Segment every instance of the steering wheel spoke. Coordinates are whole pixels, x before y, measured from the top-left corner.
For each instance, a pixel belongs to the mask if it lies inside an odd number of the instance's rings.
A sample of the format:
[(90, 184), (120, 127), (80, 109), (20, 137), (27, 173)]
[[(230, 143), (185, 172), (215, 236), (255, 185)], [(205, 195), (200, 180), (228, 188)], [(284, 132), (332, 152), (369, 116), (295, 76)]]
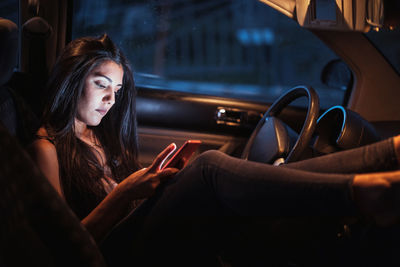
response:
[[(282, 121), (275, 117), (267, 117), (259, 132), (254, 141), (248, 157), (248, 160), (268, 163), (272, 164), (275, 159), (280, 158), (285, 158), (289, 151), (290, 144), (287, 130), (286, 126)], [(265, 138), (266, 135), (269, 138)]]
[[(278, 159), (285, 158), (285, 163), (287, 163), (298, 160), (309, 144), (316, 127), (317, 120), (319, 113), (319, 99), (317, 94), (313, 88), (305, 86), (297, 86), (284, 94), (275, 101), (267, 111), (254, 130), (242, 154), (242, 158), (244, 159), (272, 164)], [(288, 126), (280, 120), (277, 117), (285, 107), (295, 100), (301, 97), (307, 97), (308, 101), (308, 111), (302, 129), (298, 135)], [(292, 141), (296, 138), (295, 142)]]

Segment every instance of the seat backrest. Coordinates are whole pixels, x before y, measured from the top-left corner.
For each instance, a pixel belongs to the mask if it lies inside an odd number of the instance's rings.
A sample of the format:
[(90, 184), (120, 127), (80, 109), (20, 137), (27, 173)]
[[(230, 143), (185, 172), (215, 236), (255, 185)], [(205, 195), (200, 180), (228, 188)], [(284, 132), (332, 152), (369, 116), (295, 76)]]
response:
[(0, 266), (105, 266), (104, 259), (92, 237), (82, 225), (79, 220), (50, 184), (44, 177), (25, 151), (11, 135), (0, 124), (0, 250)]
[(0, 18), (0, 120), (12, 136), (17, 137), (21, 144), (25, 145), (29, 143), (33, 137), (35, 131), (39, 125), (39, 121), (37, 117), (25, 102), (17, 90), (10, 85), (11, 78), (13, 77), (15, 67), (17, 66), (18, 54), (18, 28), (15, 23), (7, 19)]

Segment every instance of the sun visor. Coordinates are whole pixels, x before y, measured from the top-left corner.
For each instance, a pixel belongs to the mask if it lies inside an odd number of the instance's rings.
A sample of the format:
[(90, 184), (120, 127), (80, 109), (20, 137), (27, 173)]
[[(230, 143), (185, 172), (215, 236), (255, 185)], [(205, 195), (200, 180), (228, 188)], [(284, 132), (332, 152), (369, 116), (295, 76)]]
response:
[(379, 28), (383, 27), (384, 15), (384, 0), (258, 0), (277, 10), (287, 16), (296, 20), (300, 26), (307, 28), (316, 29), (342, 31), (354, 31), (367, 32), (372, 28)]

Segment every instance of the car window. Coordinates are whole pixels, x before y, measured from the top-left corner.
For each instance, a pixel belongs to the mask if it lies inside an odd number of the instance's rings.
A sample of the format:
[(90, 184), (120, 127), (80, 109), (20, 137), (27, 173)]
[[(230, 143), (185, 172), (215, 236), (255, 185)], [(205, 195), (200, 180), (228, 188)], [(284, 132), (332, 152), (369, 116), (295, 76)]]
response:
[(346, 88), (329, 88), (321, 82), (321, 72), (324, 66), (338, 57), (309, 31), (300, 27), (294, 21), (256, 0), (174, 0), (146, 1), (110, 0), (99, 0), (95, 1), (74, 1), (72, 38), (88, 35), (97, 35), (106, 32), (124, 49), (134, 68), (136, 84), (144, 88), (154, 88), (162, 90), (171, 90), (268, 102), (272, 101), (285, 91), (297, 85), (310, 85), (318, 91), (321, 98), (321, 107), (327, 107), (342, 103)]
[(18, 15), (19, 5), (19, 1), (13, 0), (3, 0), (1, 1), (0, 2), (0, 17), (11, 20), (12, 21), (16, 24), (18, 25)]
[[(10, 20), (16, 24), (17, 25), (19, 25), (19, 1), (11, 0), (4, 0), (0, 1), (0, 17), (3, 18)], [(18, 59), (17, 63), (16, 68), (18, 68)]]

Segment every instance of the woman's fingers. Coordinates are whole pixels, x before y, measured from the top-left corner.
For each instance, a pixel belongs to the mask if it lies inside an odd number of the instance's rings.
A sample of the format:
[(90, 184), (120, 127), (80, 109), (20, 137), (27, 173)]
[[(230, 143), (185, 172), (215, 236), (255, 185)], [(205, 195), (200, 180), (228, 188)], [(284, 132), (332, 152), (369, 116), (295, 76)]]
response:
[(159, 154), (153, 162), (149, 168), (149, 172), (155, 172), (159, 171), (162, 165), (165, 160), (176, 148), (176, 144), (174, 143), (172, 143)]
[(167, 168), (157, 173), (158, 176), (161, 182), (167, 179), (173, 177), (178, 171), (179, 173), (179, 169), (173, 168)]

